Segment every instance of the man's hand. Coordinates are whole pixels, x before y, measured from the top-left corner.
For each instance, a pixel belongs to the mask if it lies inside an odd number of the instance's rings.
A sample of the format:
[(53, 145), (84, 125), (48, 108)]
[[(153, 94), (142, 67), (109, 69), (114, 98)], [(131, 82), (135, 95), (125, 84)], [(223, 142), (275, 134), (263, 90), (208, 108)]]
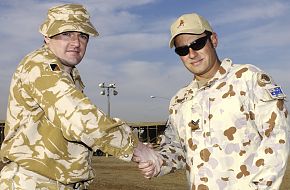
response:
[(137, 147), (135, 148), (132, 160), (133, 161), (137, 163), (138, 163), (138, 167), (145, 178), (150, 178), (156, 176), (160, 173), (161, 166), (163, 162), (161, 156), (156, 152), (152, 149), (152, 145), (150, 149), (150, 144), (147, 146), (140, 142), (139, 142)]

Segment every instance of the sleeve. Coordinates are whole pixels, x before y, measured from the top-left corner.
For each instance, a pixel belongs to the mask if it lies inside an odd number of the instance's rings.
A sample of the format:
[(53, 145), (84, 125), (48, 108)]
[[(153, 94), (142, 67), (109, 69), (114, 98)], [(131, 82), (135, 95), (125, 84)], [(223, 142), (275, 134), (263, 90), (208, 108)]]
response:
[(39, 105), (44, 112), (49, 121), (54, 125), (61, 128), (64, 137), (69, 141), (82, 142), (95, 151), (95, 150), (99, 149), (116, 157), (128, 161), (132, 159), (133, 149), (137, 144), (137, 137), (133, 135), (130, 127), (120, 120), (113, 119), (108, 117), (91, 102), (81, 91), (77, 89), (70, 77), (63, 72), (57, 69), (53, 70), (50, 69), (49, 64), (32, 63), (24, 69), (22, 79), (24, 89)]
[(263, 190), (278, 189), (282, 181), (286, 168), (289, 151), (289, 129), (288, 112), (285, 105), (285, 96), (280, 86), (275, 85), (271, 78), (267, 74), (259, 73), (254, 78), (253, 82), (254, 84), (253, 93), (256, 100), (255, 105), (255, 119), (258, 130), (262, 140), (255, 156), (253, 162), (257, 171), (252, 180), (255, 189)]
[(161, 167), (161, 170), (158, 176), (161, 176), (166, 174), (175, 172), (177, 170), (185, 167), (186, 161), (184, 151), (180, 142), (180, 140), (177, 132), (176, 129), (173, 124), (172, 119), (170, 116), (169, 117), (164, 135), (161, 136), (162, 138), (160, 146), (159, 154), (161, 154), (163, 161), (163, 163)]

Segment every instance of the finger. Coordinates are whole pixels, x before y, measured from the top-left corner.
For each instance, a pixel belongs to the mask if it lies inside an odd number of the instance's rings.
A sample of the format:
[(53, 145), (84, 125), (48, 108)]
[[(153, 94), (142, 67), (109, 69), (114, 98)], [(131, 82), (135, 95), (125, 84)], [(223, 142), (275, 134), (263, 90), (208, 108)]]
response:
[(152, 143), (148, 143), (146, 146), (149, 148), (153, 149), (153, 144)]
[(150, 166), (142, 168), (139, 168), (139, 171), (140, 169), (142, 173), (146, 173), (150, 171), (155, 170), (155, 166), (154, 165), (150, 165)]
[(143, 177), (150, 180), (151, 178), (152, 177), (143, 175)]
[(155, 170), (152, 170), (143, 174), (144, 176), (144, 177), (149, 179), (153, 177), (154, 171)]
[(147, 168), (153, 165), (153, 162), (151, 161), (144, 161), (146, 162), (142, 161), (144, 162), (139, 162), (138, 168), (141, 169)]
[(133, 162), (139, 163), (141, 160), (141, 158), (137, 156), (133, 156), (132, 159)]
[(140, 169), (139, 167), (139, 169), (143, 175), (150, 175), (155, 172), (156, 168), (154, 165), (149, 165), (151, 166)]
[(143, 153), (138, 149), (134, 149), (133, 155), (138, 156), (139, 156)]

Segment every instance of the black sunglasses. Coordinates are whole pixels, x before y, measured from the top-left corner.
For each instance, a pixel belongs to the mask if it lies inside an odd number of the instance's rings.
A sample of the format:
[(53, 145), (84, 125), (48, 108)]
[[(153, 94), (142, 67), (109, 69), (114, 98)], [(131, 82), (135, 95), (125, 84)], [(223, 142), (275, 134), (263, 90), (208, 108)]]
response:
[(176, 54), (178, 54), (180, 56), (186, 56), (189, 52), (189, 48), (191, 48), (191, 49), (196, 51), (201, 49), (205, 46), (207, 41), (209, 37), (207, 34), (206, 36), (199, 38), (195, 40), (188, 45), (177, 47), (175, 49)]

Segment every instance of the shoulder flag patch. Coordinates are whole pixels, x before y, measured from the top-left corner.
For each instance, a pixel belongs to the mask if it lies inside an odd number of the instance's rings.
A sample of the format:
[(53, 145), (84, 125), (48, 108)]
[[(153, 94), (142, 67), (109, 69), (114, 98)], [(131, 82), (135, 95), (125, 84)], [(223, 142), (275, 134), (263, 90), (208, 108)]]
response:
[(268, 88), (266, 89), (271, 97), (274, 99), (282, 99), (286, 98), (286, 96), (283, 92), (281, 87), (280, 86), (276, 86), (272, 88)]

